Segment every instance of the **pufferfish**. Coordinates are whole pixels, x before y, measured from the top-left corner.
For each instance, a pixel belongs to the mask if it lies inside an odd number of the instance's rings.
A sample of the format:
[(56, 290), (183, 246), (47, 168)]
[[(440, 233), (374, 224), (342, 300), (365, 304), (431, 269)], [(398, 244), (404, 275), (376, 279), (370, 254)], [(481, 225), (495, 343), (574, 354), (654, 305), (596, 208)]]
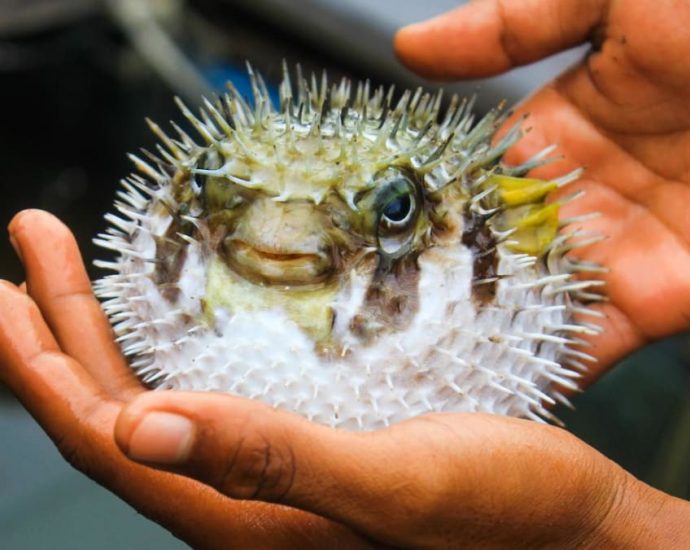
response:
[(585, 304), (600, 297), (593, 289), (600, 281), (575, 275), (599, 267), (569, 258), (566, 253), (577, 245), (580, 231), (563, 232), (581, 219), (559, 220), (560, 202), (547, 199), (552, 191), (579, 178), (580, 169), (552, 181), (528, 177), (530, 170), (550, 161), (551, 147), (517, 167), (504, 163), (503, 155), (522, 135), (519, 123), (498, 140), (495, 135), (508, 116), (500, 106), (476, 122), (470, 100), (453, 97), (443, 110), (441, 92), (406, 91), (402, 94), (345, 79), (331, 85), (325, 77), (292, 78), (285, 66), (278, 105), (273, 105), (263, 78), (249, 67), (253, 98), (243, 98), (232, 85), (215, 103), (206, 99), (198, 116), (178, 100), (181, 111), (199, 136), (195, 139), (173, 122), (175, 139), (148, 121), (161, 142), (147, 160), (132, 156), (138, 172), (123, 180), (115, 213), (105, 215), (111, 227), (94, 242), (117, 253), (115, 260), (95, 264), (115, 272), (94, 284), (126, 357), (143, 381), (157, 388), (224, 392), (256, 399), (333, 427), (372, 430), (430, 411), (476, 411), (544, 420), (553, 417), (548, 409), (575, 381), (592, 357), (574, 347), (599, 327), (574, 319), (593, 312)]

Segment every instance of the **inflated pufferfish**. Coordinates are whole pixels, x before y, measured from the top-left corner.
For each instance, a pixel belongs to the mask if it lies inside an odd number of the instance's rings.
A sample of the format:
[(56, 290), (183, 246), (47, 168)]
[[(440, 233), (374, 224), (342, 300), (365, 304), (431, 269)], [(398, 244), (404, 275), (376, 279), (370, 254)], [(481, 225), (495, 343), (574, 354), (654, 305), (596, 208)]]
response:
[(149, 163), (132, 156), (139, 172), (125, 180), (115, 214), (105, 216), (112, 226), (95, 242), (120, 254), (114, 261), (96, 263), (115, 272), (95, 285), (130, 363), (144, 381), (166, 389), (227, 391), (299, 413), (320, 423), (352, 429), (373, 429), (428, 411), (479, 411), (538, 419), (552, 417), (544, 407), (560, 397), (559, 388), (572, 388), (587, 355), (571, 348), (579, 334), (597, 330), (595, 326), (574, 322), (573, 313), (589, 311), (577, 302), (597, 298), (587, 288), (599, 281), (573, 279), (573, 273), (598, 268), (568, 259), (564, 254), (578, 244), (559, 230), (573, 220), (558, 223), (559, 202), (546, 203), (549, 192), (580, 177), (577, 171), (552, 182), (525, 177), (529, 170), (546, 162), (551, 147), (519, 167), (502, 164), (503, 153), (521, 137), (518, 125), (494, 144), (491, 139), (506, 117), (499, 107), (474, 125), (470, 102), (454, 97), (442, 115), (440, 94), (407, 91), (394, 102), (392, 89), (371, 91), (368, 83), (360, 83), (354, 92), (348, 79), (333, 85), (298, 75), (294, 85), (286, 68), (278, 107), (273, 106), (262, 78), (249, 69), (254, 94), (252, 106), (229, 84), (229, 92), (215, 103), (207, 101), (198, 118), (180, 102), (181, 111), (201, 136), (200, 144), (173, 123), (179, 138), (171, 139), (155, 124), (149, 123), (163, 145)]

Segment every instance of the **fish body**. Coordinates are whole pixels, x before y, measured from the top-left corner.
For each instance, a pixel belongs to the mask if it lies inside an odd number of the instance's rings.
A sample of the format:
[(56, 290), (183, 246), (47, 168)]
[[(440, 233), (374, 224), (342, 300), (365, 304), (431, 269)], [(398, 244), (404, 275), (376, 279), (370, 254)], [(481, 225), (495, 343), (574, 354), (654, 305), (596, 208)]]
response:
[(199, 135), (195, 140), (177, 126), (175, 139), (150, 122), (161, 143), (149, 160), (132, 157), (138, 171), (125, 180), (113, 213), (106, 216), (111, 227), (95, 241), (118, 254), (114, 260), (96, 263), (114, 272), (94, 284), (125, 353), (142, 380), (160, 388), (230, 392), (296, 412), (318, 422), (347, 429), (374, 429), (430, 411), (477, 411), (539, 419), (552, 417), (547, 409), (564, 388), (575, 388), (583, 354), (571, 349), (581, 335), (597, 328), (574, 320), (597, 281), (575, 279), (573, 273), (595, 268), (572, 260), (564, 254), (575, 245), (558, 218), (560, 202), (546, 200), (552, 191), (579, 178), (580, 170), (548, 182), (527, 176), (530, 170), (548, 161), (549, 148), (520, 166), (508, 166), (501, 158), (521, 136), (519, 124), (495, 139), (506, 117), (499, 107), (475, 123), (471, 101), (453, 98), (444, 113), (440, 94), (407, 91), (395, 100), (393, 90), (371, 90), (369, 85), (290, 77), (286, 68), (278, 106), (273, 106), (262, 78), (249, 69), (255, 95), (251, 105), (230, 86), (228, 93), (195, 114), (180, 102), (181, 111)]

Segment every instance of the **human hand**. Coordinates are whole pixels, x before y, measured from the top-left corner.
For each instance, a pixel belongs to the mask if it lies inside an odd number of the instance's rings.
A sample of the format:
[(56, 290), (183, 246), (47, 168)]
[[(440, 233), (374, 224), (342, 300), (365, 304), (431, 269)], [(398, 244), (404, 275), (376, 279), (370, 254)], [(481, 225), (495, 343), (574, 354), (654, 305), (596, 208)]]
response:
[(126, 363), (113, 339), (110, 326), (93, 294), (74, 239), (67, 228), (51, 215), (37, 211), (26, 211), (15, 217), (10, 226), (11, 239), (26, 268), (27, 280), (25, 290), (7, 282), (0, 282), (0, 383), (7, 384), (56, 444), (63, 456), (77, 468), (122, 498), (147, 517), (159, 523), (194, 548), (301, 548), (366, 548), (370, 545), (343, 527), (316, 516), (285, 507), (230, 499), (195, 481), (135, 464), (124, 456), (114, 442), (113, 434), (116, 418), (128, 402), (148, 393), (139, 383)]
[(591, 380), (619, 359), (648, 342), (674, 334), (690, 326), (690, 216), (690, 72), (690, 3), (671, 0), (644, 2), (629, 0), (484, 0), (471, 3), (429, 21), (403, 29), (396, 37), (396, 53), (410, 68), (428, 77), (450, 79), (495, 75), (587, 41), (593, 46), (587, 58), (520, 105), (514, 117), (529, 113), (530, 132), (508, 153), (507, 162), (518, 163), (553, 143), (565, 159), (534, 172), (547, 179), (581, 166), (586, 167), (583, 179), (561, 190), (567, 194), (584, 189), (585, 196), (563, 207), (563, 218), (599, 211), (602, 217), (576, 226), (608, 236), (606, 240), (571, 252), (583, 259), (597, 262), (610, 269), (604, 276), (609, 302), (594, 306), (607, 317), (597, 321), (605, 330), (601, 335), (589, 338), (594, 347), (587, 351), (599, 360), (591, 369)]
[(234, 498), (275, 502), (308, 511), (348, 526), (380, 547), (417, 548), (677, 548), (690, 544), (690, 505), (649, 488), (564, 430), (519, 419), (477, 414), (438, 414), (421, 416), (377, 432), (343, 432), (312, 423), (300, 417), (243, 398), (211, 393), (168, 392), (148, 392), (128, 404), (119, 415), (115, 433), (118, 444), (130, 458), (151, 466), (166, 469), (197, 479)]

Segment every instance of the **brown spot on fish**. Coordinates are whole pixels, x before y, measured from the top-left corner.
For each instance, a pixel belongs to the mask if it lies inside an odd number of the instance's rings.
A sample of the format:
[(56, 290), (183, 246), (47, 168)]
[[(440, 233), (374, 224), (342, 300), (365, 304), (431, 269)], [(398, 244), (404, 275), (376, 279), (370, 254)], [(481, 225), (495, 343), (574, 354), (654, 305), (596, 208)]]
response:
[(498, 279), (497, 273), (498, 259), (496, 247), (498, 243), (487, 222), (491, 217), (474, 212), (471, 208), (466, 207), (463, 215), (464, 227), (461, 243), (469, 248), (473, 256), (473, 276), (472, 295), (474, 300), (482, 305), (492, 302), (496, 295), (496, 283)]
[(154, 281), (158, 286), (163, 297), (173, 304), (177, 299), (180, 291), (177, 285), (187, 256), (187, 243), (178, 235), (185, 229), (178, 219), (174, 219), (164, 235), (159, 237), (155, 237), (156, 247), (156, 268), (154, 274)]

